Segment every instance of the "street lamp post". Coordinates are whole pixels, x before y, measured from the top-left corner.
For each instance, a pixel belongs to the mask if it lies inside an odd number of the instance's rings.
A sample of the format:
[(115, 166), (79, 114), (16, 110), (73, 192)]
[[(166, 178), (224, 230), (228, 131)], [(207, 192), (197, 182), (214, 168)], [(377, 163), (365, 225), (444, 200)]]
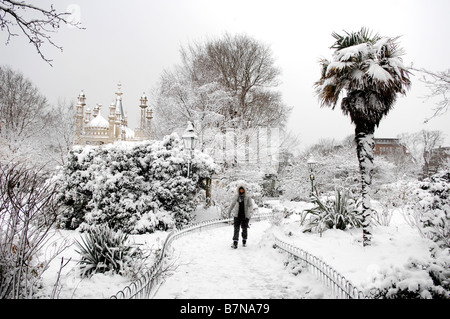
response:
[(189, 121), (186, 129), (185, 132), (182, 137), (184, 144), (184, 148), (190, 152), (190, 155), (188, 163), (188, 169), (187, 176), (189, 179), (190, 175), (191, 168), (191, 164), (193, 157), (193, 151), (196, 145), (198, 138), (196, 134), (195, 133), (193, 124)]
[(307, 162), (308, 167), (310, 171), (311, 189), (311, 197), (313, 196), (314, 192), (314, 178), (315, 180), (314, 171), (315, 166), (316, 168), (317, 163), (312, 154), (311, 153)]

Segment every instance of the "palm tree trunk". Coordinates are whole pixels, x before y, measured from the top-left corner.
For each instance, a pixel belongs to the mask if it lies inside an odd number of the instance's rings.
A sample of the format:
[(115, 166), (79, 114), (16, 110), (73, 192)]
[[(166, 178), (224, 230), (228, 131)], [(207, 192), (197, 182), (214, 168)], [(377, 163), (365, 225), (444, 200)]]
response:
[(374, 152), (374, 126), (367, 126), (366, 122), (365, 125), (356, 125), (355, 134), (355, 138), (357, 146), (357, 153), (361, 177), (362, 202), (363, 224), (363, 246), (367, 246), (370, 245), (372, 238), (371, 221), (372, 215), (371, 202), (370, 204), (371, 197), (369, 191), (372, 180)]

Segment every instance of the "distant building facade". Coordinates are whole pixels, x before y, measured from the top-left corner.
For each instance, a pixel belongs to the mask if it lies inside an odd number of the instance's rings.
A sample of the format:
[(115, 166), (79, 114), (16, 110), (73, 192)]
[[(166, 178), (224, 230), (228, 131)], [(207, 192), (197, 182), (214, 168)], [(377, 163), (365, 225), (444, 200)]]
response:
[(101, 114), (101, 104), (97, 104), (93, 110), (86, 106), (86, 97), (83, 91), (79, 94), (76, 113), (76, 125), (75, 144), (82, 145), (100, 145), (112, 143), (119, 141), (141, 141), (151, 139), (151, 130), (152, 110), (148, 108), (147, 104), (148, 100), (144, 93), (140, 99), (140, 127), (134, 130), (129, 128), (127, 116), (123, 109), (121, 85), (119, 82), (115, 98), (109, 107), (109, 115), (107, 120)]
[(405, 146), (401, 144), (400, 145), (400, 140), (397, 138), (374, 138), (375, 146), (375, 147), (374, 151), (375, 155), (405, 155), (407, 154), (407, 150)]

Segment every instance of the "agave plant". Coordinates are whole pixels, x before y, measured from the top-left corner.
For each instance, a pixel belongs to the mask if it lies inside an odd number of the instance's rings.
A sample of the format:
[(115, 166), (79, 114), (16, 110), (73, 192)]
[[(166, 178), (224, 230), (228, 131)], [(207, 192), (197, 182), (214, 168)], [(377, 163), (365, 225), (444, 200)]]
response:
[(364, 221), (363, 222), (363, 245), (369, 245), (372, 237), (370, 226), (371, 214), (369, 190), (371, 183), (373, 171), (374, 145), (373, 135), (382, 118), (392, 110), (398, 94), (406, 95), (406, 89), (410, 87), (409, 72), (402, 62), (403, 51), (398, 44), (398, 38), (382, 37), (377, 34), (373, 35), (368, 29), (363, 28), (359, 31), (340, 35), (336, 33), (331, 34), (336, 40), (331, 48), (335, 50), (332, 61), (323, 58), (320, 62), (322, 71), (320, 79), (315, 83), (315, 89), (322, 106), (328, 106), (334, 109), (339, 102), (343, 113), (350, 116), (351, 120), (355, 125), (355, 137), (361, 177), (361, 192)]
[(81, 260), (79, 261), (82, 277), (88, 277), (95, 273), (105, 273), (111, 271), (118, 274), (123, 274), (132, 263), (132, 259), (141, 255), (141, 251), (136, 247), (127, 244), (128, 239), (128, 235), (120, 231), (115, 232), (106, 226), (91, 227), (87, 232), (86, 236), (81, 238), (81, 242), (74, 241), (79, 250), (75, 250), (81, 255)]
[(328, 197), (322, 200), (315, 193), (313, 196), (314, 207), (305, 211), (309, 215), (309, 221), (304, 231), (317, 230), (320, 234), (327, 229), (337, 229), (344, 230), (351, 227), (356, 228), (363, 226), (363, 218), (362, 213), (358, 208), (359, 202), (352, 199), (347, 192), (341, 192), (340, 190), (336, 190), (334, 197)]

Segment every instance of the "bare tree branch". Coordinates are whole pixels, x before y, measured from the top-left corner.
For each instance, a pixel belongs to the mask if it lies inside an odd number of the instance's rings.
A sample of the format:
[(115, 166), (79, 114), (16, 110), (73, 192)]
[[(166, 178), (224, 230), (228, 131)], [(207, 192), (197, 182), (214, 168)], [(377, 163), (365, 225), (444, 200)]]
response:
[(448, 96), (450, 89), (450, 68), (446, 70), (442, 71), (434, 72), (427, 70), (423, 68), (418, 69), (418, 68), (411, 67), (411, 70), (422, 73), (420, 80), (422, 82), (426, 85), (429, 90), (429, 94), (424, 97), (425, 100), (428, 100), (432, 98), (440, 97), (440, 100), (436, 104), (436, 105), (433, 109), (434, 113), (431, 117), (427, 118), (424, 122), (426, 123), (433, 118), (437, 117), (442, 115), (448, 111), (450, 105), (450, 101)]
[[(34, 45), (38, 53), (44, 61), (51, 65), (52, 60), (45, 57), (41, 49), (42, 43), (48, 43), (62, 51), (62, 47), (53, 42), (50, 34), (57, 31), (62, 23), (79, 29), (83, 29), (80, 22), (68, 20), (71, 14), (68, 12), (57, 12), (53, 5), (48, 9), (44, 9), (21, 1), (19, 2), (11, 0), (0, 0), (0, 30), (6, 31), (8, 35), (6, 43), (7, 45), (13, 36), (19, 36), (14, 30), (16, 26), (27, 37), (30, 43)], [(21, 12), (31, 12), (40, 15), (37, 17), (25, 17)]]

